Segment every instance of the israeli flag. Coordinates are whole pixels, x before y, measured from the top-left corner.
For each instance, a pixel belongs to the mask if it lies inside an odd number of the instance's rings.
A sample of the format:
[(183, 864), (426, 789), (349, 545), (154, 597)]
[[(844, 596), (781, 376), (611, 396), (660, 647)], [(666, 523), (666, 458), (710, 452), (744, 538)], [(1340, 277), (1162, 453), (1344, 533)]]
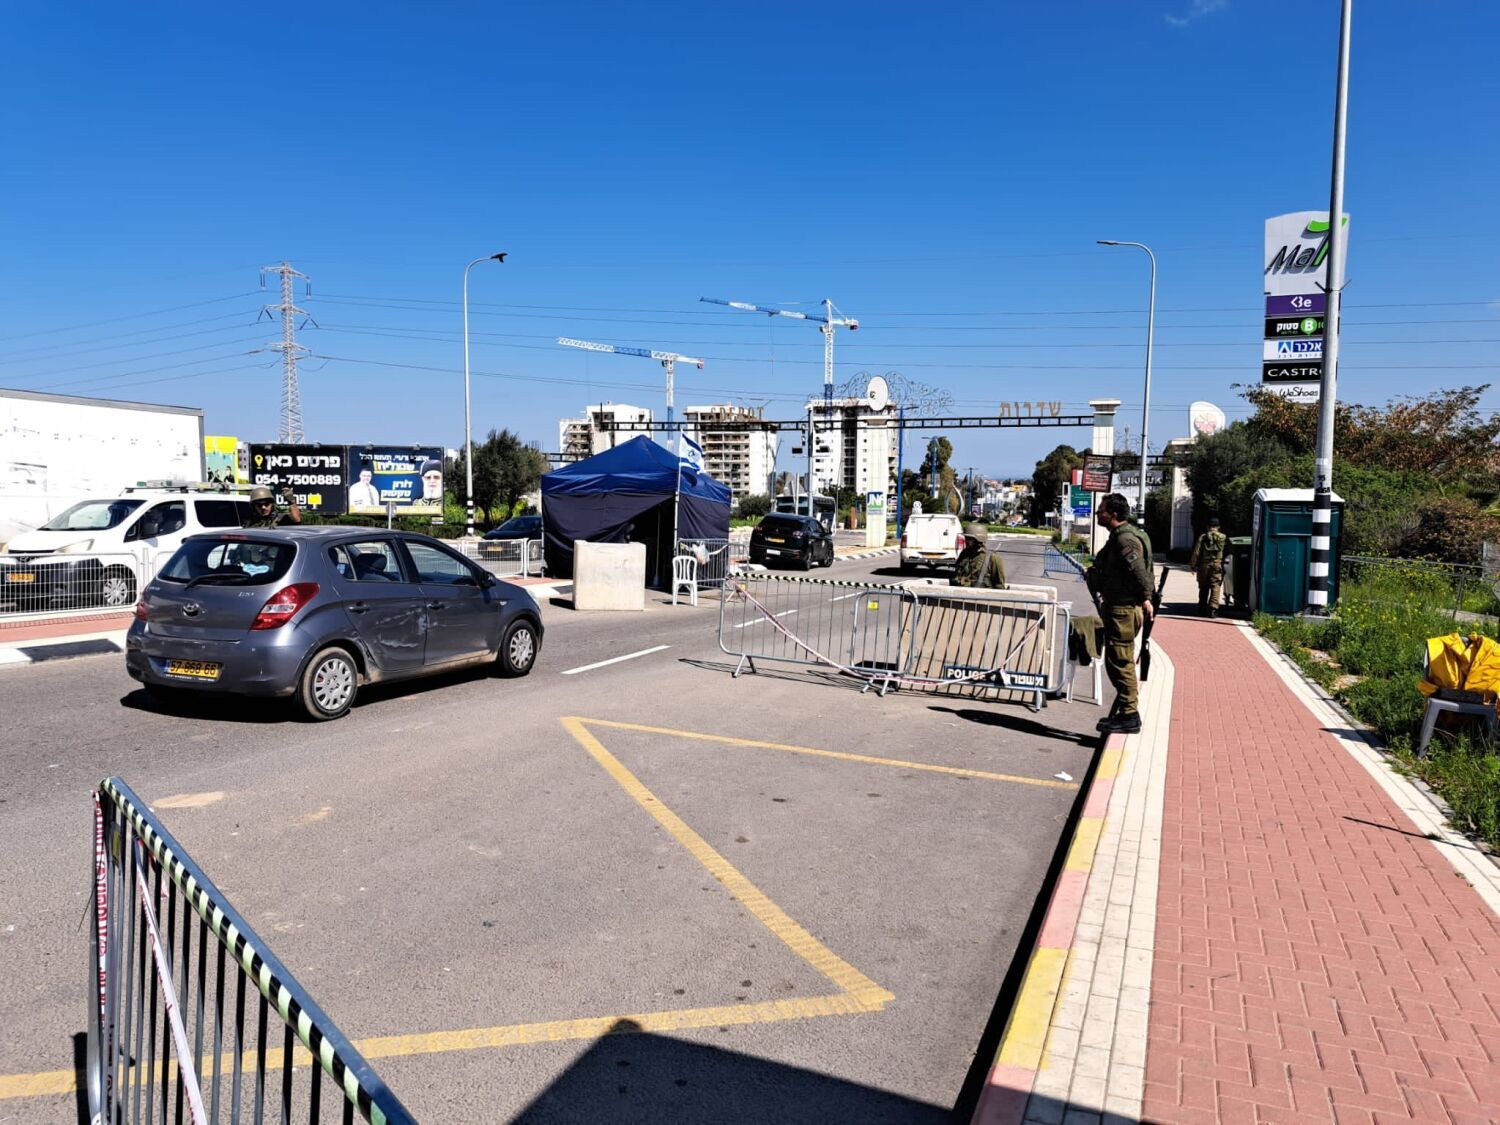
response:
[(700, 472), (704, 470), (704, 453), (700, 444), (684, 430), (680, 436), (680, 448), (679, 452), (680, 460)]

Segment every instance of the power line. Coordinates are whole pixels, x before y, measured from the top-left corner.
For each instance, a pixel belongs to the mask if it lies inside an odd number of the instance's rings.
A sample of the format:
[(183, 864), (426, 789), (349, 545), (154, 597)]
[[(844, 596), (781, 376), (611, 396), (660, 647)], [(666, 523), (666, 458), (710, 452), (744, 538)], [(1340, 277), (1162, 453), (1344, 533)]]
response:
[(193, 308), (201, 307), (255, 295), (252, 291), (213, 299), (174, 306), (146, 312), (135, 313), (103, 320), (39, 330), (31, 332), (0, 337), (0, 341), (23, 339), (62, 332), (74, 331), (153, 316)]
[(35, 379), (113, 366), (123, 363), (137, 363), (156, 358), (163, 358), (241, 343), (248, 343), (260, 338), (257, 336), (248, 336), (240, 339), (214, 342), (181, 349), (122, 359), (107, 360), (96, 363), (27, 374), (24, 378)]
[[(67, 351), (56, 351), (51, 348), (52, 354), (14, 358), (0, 355), (0, 364), (12, 365), (36, 362), (50, 362), (74, 356), (92, 354), (96, 352), (147, 346), (233, 330), (252, 326), (242, 323), (221, 325), (215, 328), (148, 338), (126, 343), (116, 341), (96, 346)], [(244, 313), (236, 312), (223, 317), (205, 318), (216, 321), (243, 317)]]

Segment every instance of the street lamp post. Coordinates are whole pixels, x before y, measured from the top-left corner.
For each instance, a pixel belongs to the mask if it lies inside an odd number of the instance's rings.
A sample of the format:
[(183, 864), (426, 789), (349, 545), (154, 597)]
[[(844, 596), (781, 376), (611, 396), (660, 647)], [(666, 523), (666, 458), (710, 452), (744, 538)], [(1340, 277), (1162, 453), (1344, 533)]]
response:
[(473, 539), (475, 532), (475, 508), (473, 487), (470, 364), (468, 294), (469, 271), (476, 265), (491, 260), (503, 263), (507, 253), (501, 252), (474, 259), (465, 268), (463, 278), (463, 325), (464, 359), (465, 425), (466, 512), (466, 537)]
[(1147, 489), (1147, 460), (1149, 448), (1148, 437), (1152, 358), (1154, 337), (1154, 315), (1157, 267), (1154, 253), (1143, 243), (1131, 241), (1098, 240), (1098, 244), (1108, 246), (1125, 246), (1138, 248), (1144, 251), (1150, 260), (1150, 293), (1148, 311), (1148, 329), (1146, 346), (1142, 428), (1142, 444), (1140, 467), (1138, 516), (1140, 523), (1144, 529)]

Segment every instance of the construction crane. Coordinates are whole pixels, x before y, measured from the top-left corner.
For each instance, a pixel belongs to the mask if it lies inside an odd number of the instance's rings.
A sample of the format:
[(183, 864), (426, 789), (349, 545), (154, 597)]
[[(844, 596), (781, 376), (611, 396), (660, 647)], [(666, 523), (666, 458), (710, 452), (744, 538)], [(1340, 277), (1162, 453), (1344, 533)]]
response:
[(666, 397), (668, 433), (673, 432), (674, 412), (674, 378), (675, 364), (680, 361), (694, 364), (699, 369), (705, 368), (705, 361), (700, 358), (691, 357), (669, 352), (606, 344), (564, 337), (558, 337), (557, 344), (590, 351), (629, 355), (652, 359), (660, 362), (666, 373)]
[[(707, 297), (701, 297), (700, 302), (717, 304), (744, 311), (757, 312), (773, 317), (780, 316), (817, 323), (824, 339), (824, 417), (831, 420), (832, 414), (834, 360), (834, 336), (837, 328), (844, 327), (852, 331), (859, 328), (857, 319), (843, 316), (830, 299), (823, 299), (823, 315), (796, 310), (762, 306), (750, 303)], [(814, 440), (811, 412), (809, 408), (808, 437), (808, 489), (810, 494), (817, 492), (813, 480), (813, 462)], [(812, 508), (809, 501), (809, 515)]]

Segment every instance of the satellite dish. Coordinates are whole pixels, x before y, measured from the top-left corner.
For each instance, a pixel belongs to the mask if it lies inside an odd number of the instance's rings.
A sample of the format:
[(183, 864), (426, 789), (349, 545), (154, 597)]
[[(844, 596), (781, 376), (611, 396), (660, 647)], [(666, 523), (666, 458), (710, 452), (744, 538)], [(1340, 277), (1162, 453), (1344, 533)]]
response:
[(866, 396), (869, 401), (871, 410), (876, 413), (883, 412), (889, 404), (889, 389), (887, 381), (883, 376), (876, 375), (872, 377), (867, 387)]

